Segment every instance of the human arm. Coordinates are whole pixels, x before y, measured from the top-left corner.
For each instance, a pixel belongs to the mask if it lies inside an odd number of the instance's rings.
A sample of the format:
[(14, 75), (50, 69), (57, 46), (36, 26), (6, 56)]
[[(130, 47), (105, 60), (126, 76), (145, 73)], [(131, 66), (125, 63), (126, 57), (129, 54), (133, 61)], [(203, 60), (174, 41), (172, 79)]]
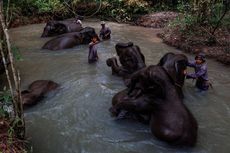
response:
[(101, 41), (97, 41), (93, 42), (93, 41), (89, 43), (89, 47), (90, 47), (99, 43)]
[(207, 72), (207, 68), (206, 67), (202, 67), (199, 69), (200, 70), (195, 73), (186, 74), (186, 78), (188, 79), (193, 78), (191, 79), (196, 79), (201, 76), (205, 74)]

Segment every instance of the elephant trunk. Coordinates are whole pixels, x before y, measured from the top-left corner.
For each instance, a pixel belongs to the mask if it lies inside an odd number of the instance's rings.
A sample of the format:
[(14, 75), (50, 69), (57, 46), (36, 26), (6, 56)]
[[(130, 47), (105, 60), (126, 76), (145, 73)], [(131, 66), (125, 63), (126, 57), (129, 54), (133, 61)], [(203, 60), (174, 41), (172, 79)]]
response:
[(107, 66), (111, 67), (112, 71), (113, 76), (114, 75), (119, 73), (121, 69), (120, 68), (120, 67), (117, 62), (117, 60), (114, 56), (113, 58), (110, 58), (106, 60), (106, 62)]

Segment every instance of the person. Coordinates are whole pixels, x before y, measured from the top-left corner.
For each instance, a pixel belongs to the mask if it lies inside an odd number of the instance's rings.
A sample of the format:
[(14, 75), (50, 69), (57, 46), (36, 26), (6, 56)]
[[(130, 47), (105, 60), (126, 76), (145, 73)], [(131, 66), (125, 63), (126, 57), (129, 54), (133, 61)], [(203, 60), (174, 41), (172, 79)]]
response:
[(80, 24), (82, 27), (82, 21), (80, 20), (80, 16), (78, 16), (76, 17), (74, 22), (77, 24)]
[(110, 39), (111, 32), (110, 28), (105, 26), (105, 22), (103, 20), (101, 23), (101, 27), (102, 27), (100, 31), (100, 35), (99, 35), (103, 40)]
[(187, 66), (192, 67), (195, 69), (195, 72), (193, 73), (188, 74), (186, 70), (184, 73), (186, 77), (186, 79), (196, 79), (196, 87), (201, 90), (208, 90), (209, 86), (208, 76), (207, 67), (205, 56), (205, 54), (203, 53), (199, 53), (199, 54), (195, 56), (195, 61), (191, 62), (189, 61), (187, 65)]
[(89, 44), (89, 50), (88, 59), (88, 63), (93, 63), (97, 61), (99, 57), (98, 57), (96, 44), (100, 43), (99, 42), (98, 40), (99, 40), (97, 35), (93, 36), (93, 37), (90, 43)]

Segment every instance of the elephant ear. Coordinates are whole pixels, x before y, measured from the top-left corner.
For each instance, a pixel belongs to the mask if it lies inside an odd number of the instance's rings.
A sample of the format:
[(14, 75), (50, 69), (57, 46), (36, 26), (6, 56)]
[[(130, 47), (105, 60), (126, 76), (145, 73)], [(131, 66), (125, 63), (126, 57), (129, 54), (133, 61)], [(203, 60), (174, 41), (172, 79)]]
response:
[[(187, 62), (187, 57), (185, 55), (179, 54), (177, 55), (172, 56), (174, 57), (167, 58), (167, 59), (162, 66), (163, 66), (163, 67), (167, 72), (171, 79), (173, 83), (181, 87), (183, 86), (184, 82), (185, 74), (184, 76), (183, 72), (186, 68)], [(162, 64), (161, 61), (160, 63)]]

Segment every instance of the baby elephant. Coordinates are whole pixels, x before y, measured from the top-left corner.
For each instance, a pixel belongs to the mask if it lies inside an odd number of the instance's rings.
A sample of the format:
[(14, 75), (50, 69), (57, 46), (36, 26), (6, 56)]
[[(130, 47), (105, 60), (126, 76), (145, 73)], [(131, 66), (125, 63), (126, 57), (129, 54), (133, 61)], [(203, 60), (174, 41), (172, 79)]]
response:
[(52, 81), (48, 80), (39, 80), (35, 81), (29, 85), (28, 90), (25, 90), (21, 92), (22, 97), (23, 107), (26, 108), (32, 106), (36, 104), (41, 100), (42, 100), (47, 93), (56, 89), (59, 87), (59, 84), (56, 83)]

